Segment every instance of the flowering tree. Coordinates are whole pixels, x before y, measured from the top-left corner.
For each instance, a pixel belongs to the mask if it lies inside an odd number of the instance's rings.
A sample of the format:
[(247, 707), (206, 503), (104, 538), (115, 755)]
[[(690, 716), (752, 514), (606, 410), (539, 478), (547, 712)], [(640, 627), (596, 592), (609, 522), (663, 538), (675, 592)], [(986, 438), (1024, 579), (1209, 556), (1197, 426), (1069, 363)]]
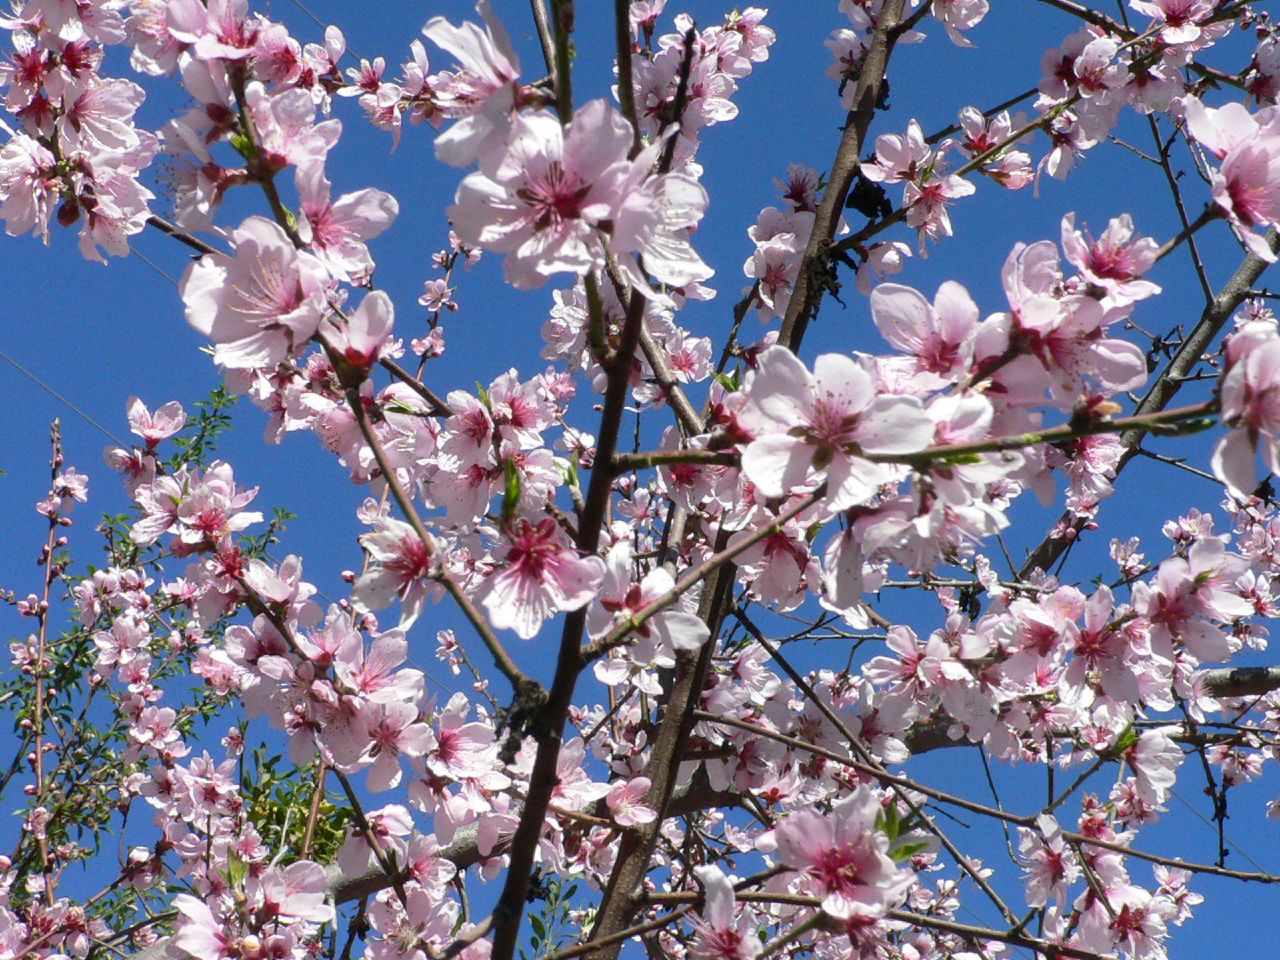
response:
[[(989, 12), (987, 0), (851, 0), (774, 13), (748, 6), (708, 26), (653, 0), (615, 0), (612, 89), (576, 90), (573, 78), (602, 45), (584, 42), (572, 0), (477, 6), (474, 22), (429, 18), (399, 71), (349, 55), (339, 28), (306, 37), (235, 0), (25, 0), (7, 16), (0, 219), (61, 249), (70, 228), (91, 261), (126, 256), (144, 230), (165, 233), (189, 255), (173, 307), (205, 338), (227, 385), (190, 417), (191, 398), (127, 409), (135, 445), (108, 450), (134, 508), (104, 521), (105, 566), (73, 563), (67, 531), (89, 485), (55, 436), (39, 587), (7, 596), (26, 621), (0, 695), (17, 723), (0, 789), (20, 816), (0, 865), (0, 957), (197, 958), (610, 958), (624, 949), (707, 960), (1040, 956), (1158, 958), (1201, 901), (1200, 881), (1280, 882), (1280, 875), (1227, 866), (1227, 807), (1277, 754), (1280, 672), (1263, 658), (1280, 564), (1280, 517), (1268, 476), (1280, 472), (1280, 332), (1259, 282), (1280, 248), (1280, 29), (1246, 0), (1130, 0), (1111, 11), (1055, 0)], [(716, 125), (732, 120), (789, 16), (831, 18), (829, 89), (847, 114), (824, 171), (791, 164), (776, 202), (737, 224), (745, 283), (713, 274), (702, 235)], [(351, 576), (328, 603), (217, 445), (232, 393), (262, 408), (269, 442), (311, 430), (367, 496)], [(1023, 202), (1097, 153), (1136, 151), (1181, 227), (1163, 240), (1142, 234), (1119, 190), (1104, 226), (1062, 209), (1060, 233), (972, 259), (1003, 284), (1003, 302), (980, 307), (958, 270), (929, 296), (907, 282), (925, 253), (948, 265), (953, 209), (1011, 191)], [(374, 284), (377, 239), (402, 212), (396, 197), (372, 186), (341, 193), (325, 168), (348, 125), (369, 122), (393, 143), (425, 136), (456, 174), (447, 247), (435, 257), (413, 320)], [(998, 18), (1051, 18), (1061, 44), (1018, 65), (1032, 88), (1017, 96), (957, 90), (956, 124), (929, 132), (888, 89), (902, 46), (924, 40), (965, 48)], [(543, 355), (469, 389), (436, 373), (466, 267), (492, 257), (545, 326)], [(1163, 462), (1169, 486), (1192, 473), (1225, 519), (1167, 500), (1166, 544), (1141, 544), (1118, 527), (1104, 565), (1064, 566), (1073, 545), (1094, 533), (1125, 468), (1140, 454)], [(1203, 789), (1218, 849), (1163, 857), (1147, 843), (1183, 780)], [(843, 302), (880, 333), (879, 353), (805, 350), (807, 334)], [(1005, 799), (984, 778), (926, 776), (918, 759), (962, 746), (1032, 785)], [(135, 122), (147, 85), (179, 84), (188, 106), (155, 132)], [(429, 696), (421, 663), (429, 650), (451, 669), (457, 688)], [(997, 824), (1005, 840), (971, 846), (954, 816)], [(1196, 279), (1204, 302), (1159, 299), (1174, 272)], [(1214, 442), (1161, 453), (1151, 440), (1208, 430)], [(1062, 515), (1048, 531), (1020, 501), (1030, 492)], [(159, 208), (153, 171), (163, 159), (173, 201)], [(507, 31), (520, 16), (537, 43), (518, 51)]]

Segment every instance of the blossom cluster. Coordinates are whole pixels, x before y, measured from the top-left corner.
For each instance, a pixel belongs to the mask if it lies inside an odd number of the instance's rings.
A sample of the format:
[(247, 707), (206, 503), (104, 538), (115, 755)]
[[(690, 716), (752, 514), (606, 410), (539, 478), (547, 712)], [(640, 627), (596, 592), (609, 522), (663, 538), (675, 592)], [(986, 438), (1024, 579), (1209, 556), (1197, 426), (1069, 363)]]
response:
[[(520, 923), (502, 910), (542, 897), (551, 916), (590, 933), (620, 943), (641, 910), (684, 902), (648, 944), (677, 960), (990, 956), (1004, 944), (1156, 960), (1197, 903), (1191, 864), (1136, 865), (1137, 840), (1164, 815), (1188, 753), (1199, 752), (1220, 821), (1229, 790), (1259, 777), (1276, 754), (1280, 696), (1214, 670), (1266, 649), (1280, 571), (1280, 518), (1256, 467), (1280, 474), (1280, 325), (1261, 302), (1210, 298), (1205, 317), (1238, 321), (1218, 354), (1166, 369), (1159, 384), (1209, 379), (1212, 396), (1179, 412), (1143, 403), (1120, 419), (1170, 344), (1139, 344), (1162, 258), (1203, 229), (1242, 243), (1248, 269), (1275, 261), (1280, 211), (1280, 58), (1274, 26), (1245, 2), (1130, 0), (1138, 28), (1098, 13), (1043, 57), (1030, 111), (962, 105), (955, 126), (932, 135), (917, 121), (866, 138), (871, 51), (923, 40), (931, 26), (967, 50), (992, 12), (986, 0), (842, 0), (828, 50), (858, 155), (840, 157), (848, 183), (796, 162), (776, 182), (779, 203), (742, 216), (745, 287), (721, 354), (688, 305), (715, 297), (696, 239), (710, 204), (704, 147), (776, 40), (763, 8), (748, 7), (706, 27), (679, 13), (662, 33), (663, 0), (633, 0), (619, 26), (613, 97), (571, 99), (572, 4), (552, 3), (547, 81), (529, 81), (509, 32), (486, 0), (473, 23), (431, 18), (421, 32), (450, 62), (436, 70), (419, 40), (393, 80), (384, 57), (352, 58), (337, 27), (310, 44), (240, 0), (31, 0), (1, 21), (14, 49), (0, 71), (8, 117), (0, 160), (0, 215), (11, 235), (79, 225), (82, 254), (123, 256), (148, 223), (196, 251), (177, 288), (185, 314), (233, 390), (266, 412), (268, 442), (310, 431), (368, 497), (358, 510), (360, 565), (333, 598), (304, 577), (302, 558), (269, 553), (279, 537), (238, 468), (195, 445), (161, 449), (193, 428), (181, 403), (128, 402), (135, 445), (106, 452), (131, 498), (131, 517), (108, 525), (110, 563), (73, 580), (61, 550), (88, 480), (60, 460), (36, 512), (48, 522), (43, 596), (5, 596), (35, 627), (11, 648), (29, 778), (16, 855), (0, 860), (0, 958), (80, 956), (125, 944), (205, 960), (335, 956), (339, 927), (367, 935), (366, 956), (508, 960)], [(905, 281), (913, 230), (919, 253), (944, 250), (985, 179), (1010, 192), (1076, 171), (1130, 113), (1171, 125), (1201, 165), (1206, 208), (1164, 245), (1119, 210), (1092, 231), (1075, 212), (990, 266), (994, 303), (976, 279), (942, 281), (931, 295)], [(1114, 569), (1088, 582), (1035, 562), (1003, 579), (991, 555), (1027, 492), (1066, 509), (1046, 543), (1058, 553), (1091, 529), (1142, 433), (1198, 429), (1217, 416), (1226, 429), (1201, 476), (1222, 482), (1231, 528), (1194, 509), (1165, 524), (1166, 545), (1113, 541)], [(986, 758), (1078, 770), (1080, 780), (1031, 816), (961, 800), (969, 811), (1013, 824), (1008, 859), (1039, 924), (992, 928), (988, 936), (962, 928), (961, 885), (986, 890), (993, 869), (959, 853), (927, 806), (957, 797), (895, 772), (920, 752), (979, 743)], [(374, 282), (376, 241), (398, 221), (400, 201), (374, 186), (337, 194), (327, 163), (342, 142), (344, 101), (398, 144), (414, 124), (432, 125), (436, 158), (459, 172), (447, 241), (423, 284), (426, 330), (411, 326)], [(561, 282), (544, 307), (542, 369), (503, 366), (466, 389), (431, 389), (462, 270), (492, 252), (519, 291)], [(802, 353), (796, 318), (813, 313), (849, 266), (880, 350)], [(61, 875), (115, 819), (152, 837), (125, 852), (108, 908), (67, 897)], [(119, 46), (140, 80), (175, 79), (191, 105), (153, 133), (137, 127), (142, 86), (101, 72)], [(1202, 57), (1239, 25), (1258, 39), (1229, 103), (1192, 79)], [(83, 747), (93, 710), (68, 707), (83, 677), (86, 698), (102, 697), (115, 764), (95, 764)], [(905, 587), (936, 597), (911, 623), (890, 619), (876, 594)], [(842, 665), (793, 666), (791, 640), (852, 644)], [(463, 689), (431, 694), (420, 646), (425, 631)], [(50, 637), (49, 596), (65, 585), (74, 619), (64, 642)], [(173, 222), (154, 214), (148, 170), (164, 163)], [(492, 918), (473, 916), (469, 889), (503, 877)], [(283, 756), (248, 772), (247, 737), (279, 744)], [(237, 187), (260, 206), (232, 225), (222, 202)], [(443, 628), (445, 604), (471, 632)], [(561, 899), (550, 878), (583, 883)]]

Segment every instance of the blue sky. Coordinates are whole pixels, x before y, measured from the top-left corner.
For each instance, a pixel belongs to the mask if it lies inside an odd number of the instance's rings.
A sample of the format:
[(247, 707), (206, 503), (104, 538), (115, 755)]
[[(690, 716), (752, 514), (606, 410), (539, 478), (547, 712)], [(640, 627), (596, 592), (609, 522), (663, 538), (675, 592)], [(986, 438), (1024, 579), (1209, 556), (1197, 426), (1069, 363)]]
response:
[[(72, 542), (82, 563), (99, 557), (91, 519), (127, 506), (121, 486), (100, 460), (109, 439), (68, 407), (69, 403), (126, 442), (125, 401), (136, 393), (152, 406), (176, 398), (189, 407), (220, 382), (199, 338), (186, 324), (173, 282), (186, 266), (186, 249), (153, 231), (135, 239), (138, 256), (103, 267), (80, 259), (72, 233), (55, 228), (50, 250), (31, 238), (6, 238), (0, 350), (66, 398), (61, 401), (0, 360), (0, 494), (7, 507), (0, 519), (0, 585), (23, 595), (38, 588), (37, 556), (45, 524), (29, 507), (47, 490), (48, 424), (61, 416), (68, 462), (91, 476), (91, 503), (78, 511)], [(778, 202), (773, 182), (792, 161), (827, 169), (843, 121), (822, 40), (846, 22), (831, 3), (777, 3), (769, 18), (780, 34), (770, 59), (740, 84), (738, 120), (707, 131), (700, 154), (711, 205), (695, 244), (715, 270), (719, 299), (690, 307), (684, 320), (698, 334), (720, 341), (730, 324), (729, 310), (746, 283), (740, 267), (752, 248), (745, 234), (761, 207)], [(1140, 231), (1166, 240), (1178, 229), (1159, 171), (1126, 149), (1096, 150), (1065, 183), (1045, 179), (1038, 199), (980, 182), (978, 194), (953, 206), (956, 236), (913, 260), (898, 279), (930, 295), (944, 278), (965, 283), (985, 315), (1005, 307), (999, 269), (1013, 243), (1058, 238), (1060, 218), (1071, 209), (1098, 233), (1110, 217), (1130, 211)], [(928, 133), (950, 123), (963, 105), (991, 106), (1036, 84), (1041, 54), (1077, 28), (1073, 20), (1042, 5), (1002, 3), (972, 35), (976, 50), (957, 50), (936, 27), (923, 45), (899, 47), (890, 72), (893, 110), (877, 117), (873, 132), (900, 132), (914, 116)], [(415, 301), (448, 232), (444, 214), (461, 174), (434, 161), (429, 127), (406, 128), (399, 151), (389, 154), (390, 138), (366, 125), (352, 100), (334, 105), (347, 130), (328, 167), (335, 194), (373, 185), (400, 199), (401, 217), (371, 248), (378, 265), (377, 283), (394, 297), (400, 336), (421, 336), (427, 314)], [(285, 506), (299, 515), (278, 552), (304, 555), (306, 576), (335, 598), (346, 595), (339, 571), (359, 565), (354, 508), (365, 495), (311, 435), (291, 435), (280, 447), (261, 444), (264, 416), (245, 401), (236, 409), (236, 429), (220, 448), (242, 485), (260, 485), (257, 509)], [(461, 312), (445, 317), (449, 351), (430, 368), (429, 384), (440, 393), (487, 382), (513, 365), (526, 374), (542, 369), (540, 331), (554, 287), (520, 296), (500, 284), (500, 258), (491, 257), (456, 281)], [(1153, 555), (1164, 548), (1157, 529), (1178, 503), (1217, 510), (1219, 492), (1201, 480), (1138, 460), (1126, 472), (1123, 492), (1102, 508), (1103, 532), (1075, 556), (1066, 574), (1087, 580), (1098, 570), (1108, 537), (1141, 534)], [(455, 22), (475, 14), (468, 2), (353, 4), (316, 0), (308, 6), (320, 20), (342, 25), (352, 51), (399, 65), (427, 16), (439, 13)], [(1202, 878), (1194, 884), (1209, 899), (1190, 929), (1175, 941), (1187, 950), (1214, 953), (1225, 937), (1236, 950), (1265, 952), (1274, 942), (1266, 923), (1241, 924), (1238, 917), (1271, 915), (1265, 887), (1215, 886)], [(577, 101), (610, 95), (611, 4), (581, 2), (574, 78)], [(1134, 319), (1149, 330), (1196, 322), (1202, 297), (1183, 250), (1161, 264), (1154, 275), (1166, 294), (1139, 306)], [(830, 301), (804, 346), (806, 359), (828, 350), (885, 350), (851, 281), (841, 306)], [(1234, 793), (1228, 833), (1265, 867), (1280, 866), (1280, 849), (1260, 814), (1270, 787)], [(1214, 834), (1174, 801), (1167, 824), (1143, 836), (1144, 848), (1211, 859)], [(494, 7), (512, 31), (527, 80), (541, 76), (543, 67), (524, 2), (496, 0)], [(1242, 258), (1224, 226), (1209, 227), (1206, 263), (1212, 281), (1221, 284)], [(970, 776), (978, 757), (970, 748), (927, 758), (919, 768), (933, 779)], [(1040, 537), (1056, 514), (1027, 502), (1014, 515), (1025, 522), (1009, 543), (1015, 557)], [(185, 106), (179, 95), (150, 82), (142, 122), (156, 128)], [(461, 625), (443, 608), (429, 617), (415, 660), (430, 675), (449, 680), (434, 660), (434, 627)], [(266, 9), (306, 43), (321, 33), (296, 4), (278, 1)], [(707, 0), (672, 2), (671, 14), (687, 8), (703, 25), (719, 21), (725, 8)], [(261, 198), (244, 191), (229, 200), (223, 223), (262, 209)], [(1128, 113), (1118, 135), (1150, 151), (1147, 124)], [(1180, 795), (1203, 812), (1209, 810), (1188, 767)], [(1234, 42), (1214, 62), (1237, 70), (1248, 55)], [(999, 838), (976, 826), (990, 863), (1002, 859)], [(512, 638), (513, 655), (527, 663), (550, 659)], [(934, 604), (923, 618), (902, 599), (904, 618), (928, 629)], [(1038, 803), (1038, 794), (1010, 787), (1015, 806)], [(767, 330), (749, 317), (744, 341)], [(1011, 783), (1027, 771), (1001, 771), (996, 779)], [(1207, 462), (1204, 441), (1184, 447)], [(447, 58), (431, 49), (434, 69), (448, 66)], [(1193, 215), (1206, 192), (1191, 188)], [(1031, 149), (1037, 160), (1046, 147), (1042, 136)], [(13, 617), (8, 632), (26, 629)]]

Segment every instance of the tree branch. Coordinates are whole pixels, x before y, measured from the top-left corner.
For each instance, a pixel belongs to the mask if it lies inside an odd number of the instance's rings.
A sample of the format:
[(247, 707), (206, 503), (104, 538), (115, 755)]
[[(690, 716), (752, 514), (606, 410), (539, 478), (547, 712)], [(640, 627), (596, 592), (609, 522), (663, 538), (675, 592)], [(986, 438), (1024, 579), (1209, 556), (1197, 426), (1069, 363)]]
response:
[(828, 184), (818, 208), (810, 236), (777, 342), (795, 351), (799, 349), (809, 322), (817, 313), (825, 288), (823, 284), (814, 282), (814, 274), (822, 268), (850, 188), (859, 168), (861, 150), (883, 87), (886, 70), (896, 39), (894, 29), (902, 20), (906, 0), (885, 0), (881, 8), (868, 50), (863, 59), (855, 90), (854, 106), (831, 168)]

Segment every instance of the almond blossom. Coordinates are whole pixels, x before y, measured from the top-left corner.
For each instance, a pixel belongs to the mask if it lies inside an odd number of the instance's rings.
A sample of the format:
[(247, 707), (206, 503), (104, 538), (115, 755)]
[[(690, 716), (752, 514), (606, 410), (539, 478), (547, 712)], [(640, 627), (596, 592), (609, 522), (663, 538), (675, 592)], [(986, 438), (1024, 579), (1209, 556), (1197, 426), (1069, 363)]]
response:
[(234, 255), (210, 254), (190, 265), (179, 286), (189, 324), (215, 342), (215, 361), (231, 369), (271, 366), (299, 352), (318, 328), (326, 307), (325, 290), (329, 277), (323, 265), (312, 254), (297, 250), (280, 225), (261, 217), (251, 217), (231, 233)]
[(373, 565), (355, 582), (352, 600), (365, 609), (376, 610), (386, 607), (398, 597), (401, 601), (400, 629), (407, 630), (417, 621), (426, 598), (439, 589), (430, 580), (434, 569), (436, 545), (432, 542), (423, 542), (410, 524), (388, 517), (381, 520), (374, 531), (362, 536), (361, 543), (369, 553)]
[(1232, 429), (1215, 447), (1212, 459), (1213, 471), (1236, 497), (1245, 498), (1257, 487), (1256, 454), (1260, 451), (1269, 470), (1280, 473), (1280, 336), (1274, 323), (1256, 322), (1242, 327), (1227, 343), (1228, 365), (1222, 377), (1220, 392), (1223, 423)]
[(441, 17), (433, 17), (421, 31), (430, 40), (456, 57), (459, 62), (458, 72), (442, 76), (431, 93), (437, 106), (446, 115), (457, 119), (450, 129), (435, 139), (435, 150), (438, 158), (451, 166), (466, 167), (482, 154), (498, 149), (510, 130), (520, 67), (506, 30), (492, 12), (489, 0), (477, 0), (477, 9), (486, 24), (484, 29), (470, 22), (454, 27)]
[[(864, 123), (923, 91), (919, 75), (884, 60), (929, 33), (1019, 59), (1006, 29), (1037, 24), (988, 0), (839, 0), (848, 25), (830, 38), (835, 164), (791, 136), (804, 95), (793, 76), (754, 148), (799, 150), (767, 206), (742, 204), (772, 179), (716, 160), (710, 127), (754, 114), (736, 96), (776, 39), (761, 7), (703, 26), (662, 0), (619, 4), (615, 34), (596, 44), (600, 10), (558, 1), (510, 34), (481, 0), (476, 24), (431, 17), (421, 33), (441, 51), (351, 53), (337, 27), (292, 29), (238, 0), (26, 0), (0, 19), (12, 51), (0, 60), (0, 214), (11, 234), (75, 227), (84, 258), (125, 255), (145, 229), (199, 251), (179, 284), (184, 311), (235, 392), (264, 412), (268, 440), (309, 432), (311, 453), (336, 460), (362, 550), (309, 583), (282, 512), (267, 526), (243, 475), (210, 451), (225, 411), (222, 393), (198, 417), (131, 397), (126, 413), (137, 447), (110, 449), (133, 505), (104, 523), (106, 556), (82, 567), (88, 486), (55, 433), (30, 584), (4, 586), (15, 629), (2, 699), (15, 710), (13, 853), (0, 856), (0, 956), (58, 960), (101, 950), (213, 960), (308, 960), (349, 934), (352, 955), (483, 960), (562, 953), (582, 929), (617, 947), (646, 901), (645, 949), (678, 960), (961, 958), (1012, 949), (1158, 960), (1199, 899), (1187, 887), (1212, 854), (1150, 872), (1139, 862), (1188, 768), (1207, 769), (1214, 818), (1272, 766), (1280, 709), (1273, 671), (1252, 669), (1280, 612), (1280, 519), (1264, 469), (1280, 472), (1273, 384), (1280, 337), (1256, 258), (1215, 294), (1221, 258), (1204, 256), (1205, 313), (1190, 336), (1181, 276), (1159, 257), (1191, 239), (1206, 254), (1224, 219), (1258, 257), (1269, 259), (1277, 220), (1279, 34), (1257, 1), (1131, 0), (1145, 26), (1062, 2), (1053, 15), (1081, 21), (1005, 104), (971, 103), (943, 52), (920, 116), (960, 118), (937, 134), (913, 119), (867, 146)], [(964, 275), (912, 259), (908, 231), (949, 250), (951, 200), (987, 189), (1008, 205), (1043, 172), (1064, 178), (1136, 121), (1157, 134), (1176, 208), (1142, 217), (1206, 210), (1164, 246), (1137, 233), (1131, 215), (1086, 197), (1097, 238), (1074, 213), (1009, 214), (999, 227), (1033, 232), (984, 267), (981, 233), (964, 237)], [(329, 178), (394, 173), (350, 156), (352, 109), (397, 138), (433, 134), (436, 158), (461, 169), (448, 224), (417, 212), (396, 224), (405, 253), (375, 291), (370, 242), (397, 219), (401, 201), (370, 185), (335, 195)], [(1100, 523), (1150, 520), (1106, 499), (1135, 452), (1223, 480), (1228, 521), (1186, 506), (1151, 538), (1112, 539), (1110, 568), (1090, 569)], [(1029, 808), (993, 810), (982, 771), (936, 781), (917, 754), (977, 745), (987, 761), (1054, 775)], [(482, 247), (502, 254), (507, 281), (523, 291), (569, 275), (544, 305), (513, 314), (472, 267)], [(1017, 820), (1007, 842), (956, 849), (940, 812), (955, 797), (969, 819)], [(522, 375), (505, 352), (507, 326), (543, 319), (544, 365)], [(743, 262), (742, 299), (718, 308), (708, 284), (720, 262)], [(990, 880), (1000, 914), (1037, 923), (971, 924), (970, 893)], [(512, 38), (548, 59), (545, 77), (523, 84)], [(1175, 438), (1221, 414), (1213, 454)], [(110, 864), (98, 841), (127, 825), (132, 849)], [(1031, 542), (1002, 536), (1022, 516), (1048, 521)], [(81, 896), (66, 867), (80, 860), (102, 891)], [(411, 288), (427, 311), (395, 318), (394, 296)], [(738, 222), (737, 253), (702, 234)], [(979, 308), (1003, 258), (1001, 308)], [(1096, 182), (1141, 191), (1102, 162)], [(1234, 312), (1238, 325), (1219, 351), (1208, 341)], [(190, 102), (146, 101), (144, 80)], [(1184, 410), (1160, 410), (1175, 387), (1190, 397)], [(335, 514), (326, 547), (344, 541)]]
[(611, 812), (615, 823), (622, 827), (626, 827), (653, 822), (657, 815), (656, 811), (642, 802), (652, 787), (651, 781), (644, 777), (637, 777), (629, 781), (617, 784), (606, 796), (606, 805)]
[(623, 198), (622, 187), (632, 167), (628, 157), (633, 134), (623, 118), (603, 100), (595, 100), (580, 109), (566, 129), (550, 113), (522, 114), (513, 123), (504, 153), (482, 157), (482, 169), (462, 180), (449, 216), (462, 241), (506, 253), (504, 268), (508, 280), (522, 290), (542, 285), (553, 272), (568, 272), (580, 275), (604, 262), (603, 222), (612, 216)]
[(828, 484), (828, 502), (832, 510), (846, 509), (870, 498), (882, 484), (891, 482), (898, 474), (894, 466), (867, 461), (861, 454), (906, 454), (925, 448), (933, 439), (933, 424), (916, 397), (876, 395), (871, 376), (850, 357), (828, 353), (818, 358), (812, 375), (789, 350), (773, 347), (761, 355), (744, 388), (748, 401), (739, 418), (758, 435), (744, 450), (742, 464), (746, 476), (768, 497), (782, 497), (805, 484), (811, 469), (825, 471)]
[[(668, 595), (675, 586), (674, 577), (663, 567), (654, 567), (638, 583), (634, 581), (632, 571), (632, 547), (624, 542), (611, 548), (605, 560), (605, 576), (599, 592), (589, 614), (588, 627), (592, 636), (602, 636), (617, 623), (625, 621)], [(632, 635), (632, 657), (641, 663), (651, 661), (660, 653), (695, 650), (702, 646), (710, 636), (706, 624), (693, 613), (678, 609), (668, 609), (649, 617)]]
[(718, 867), (706, 865), (694, 868), (694, 872), (704, 888), (704, 903), (699, 921), (695, 922), (696, 935), (689, 952), (698, 960), (752, 960), (759, 955), (763, 946), (755, 933), (755, 926), (748, 911), (740, 920), (736, 915), (734, 891), (728, 879)]
[(1271, 108), (1252, 116), (1241, 104), (1231, 104), (1219, 109), (1208, 108), (1199, 100), (1191, 97), (1186, 104), (1186, 122), (1189, 132), (1221, 161), (1221, 168), (1213, 174), (1212, 186), (1214, 199), (1250, 251), (1267, 262), (1275, 262), (1277, 256), (1255, 228), (1273, 226), (1280, 222), (1280, 138), (1280, 114)]
[(1159, 285), (1139, 278), (1154, 265), (1158, 244), (1150, 237), (1135, 239), (1132, 218), (1127, 214), (1112, 219), (1101, 236), (1095, 241), (1090, 235), (1075, 228), (1075, 213), (1069, 213), (1063, 218), (1061, 244), (1066, 257), (1087, 281), (1100, 287), (1115, 301), (1126, 303), (1148, 298), (1160, 292)]
[(22, 133), (11, 138), (0, 151), (0, 215), (5, 221), (7, 232), (13, 237), (30, 231), (47, 240), (48, 223), (58, 194), (59, 184), (53, 155), (37, 141)]
[(300, 201), (299, 234), (334, 277), (356, 283), (364, 282), (372, 273), (374, 264), (365, 243), (388, 228), (398, 213), (398, 202), (390, 195), (377, 189), (365, 189), (330, 200), (330, 184), (324, 175), (323, 162), (316, 160), (298, 166), (296, 180)]
[(524, 640), (536, 636), (543, 622), (557, 612), (576, 610), (587, 604), (597, 593), (605, 574), (604, 561), (594, 556), (581, 557), (566, 543), (554, 520), (546, 519), (534, 524), (522, 519), (511, 533), (510, 544), (503, 567), (488, 580), (482, 601), (492, 624), (499, 629), (512, 629)]
[(922, 387), (942, 387), (952, 382), (967, 369), (972, 357), (973, 340), (978, 328), (978, 309), (965, 289), (954, 281), (947, 281), (940, 286), (932, 306), (915, 289), (890, 283), (882, 284), (871, 293), (870, 304), (873, 319), (887, 341), (898, 350), (910, 355), (908, 359), (916, 382)]
[(861, 786), (836, 802), (826, 818), (813, 810), (796, 810), (776, 827), (777, 854), (782, 863), (801, 872), (805, 888), (822, 898), (821, 909), (836, 920), (870, 920), (881, 916), (902, 901), (915, 881), (910, 871), (896, 866), (888, 854), (888, 839), (875, 823), (881, 808), (879, 800), (870, 788)]

